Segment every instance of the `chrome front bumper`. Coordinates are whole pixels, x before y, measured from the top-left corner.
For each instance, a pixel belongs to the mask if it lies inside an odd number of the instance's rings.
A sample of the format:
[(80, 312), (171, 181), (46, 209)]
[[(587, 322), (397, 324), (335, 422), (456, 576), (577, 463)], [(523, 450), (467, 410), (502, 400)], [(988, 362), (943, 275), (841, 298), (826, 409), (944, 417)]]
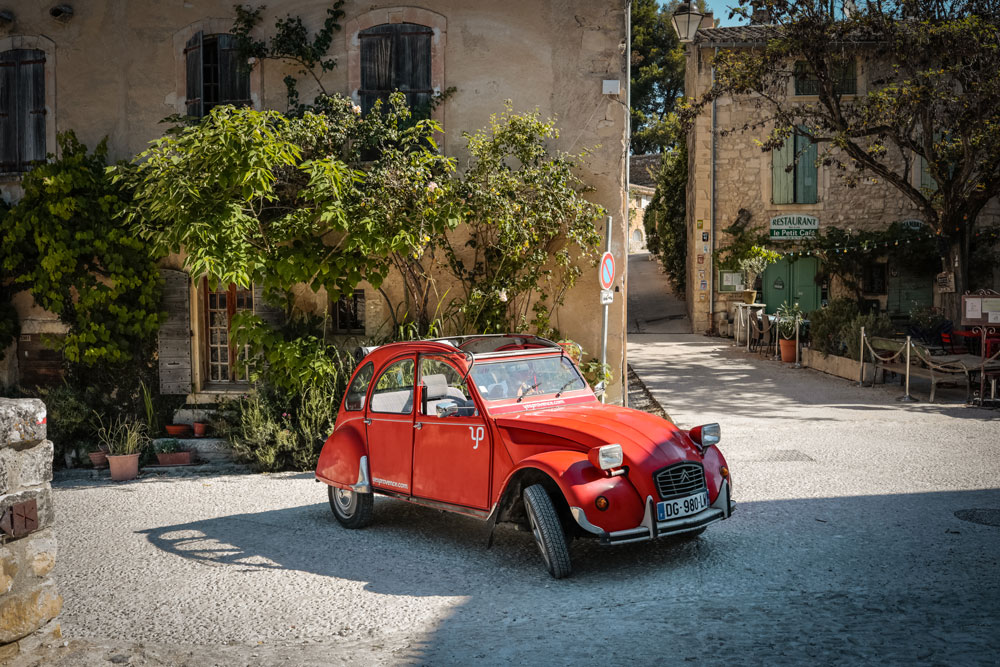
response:
[(699, 529), (717, 521), (729, 518), (735, 507), (735, 502), (731, 500), (728, 481), (723, 481), (722, 487), (715, 502), (708, 508), (694, 515), (662, 522), (655, 521), (655, 504), (651, 496), (647, 496), (644, 517), (638, 527), (609, 533), (589, 522), (583, 510), (578, 507), (570, 507), (571, 511), (578, 524), (586, 531), (597, 536), (603, 544), (623, 544), (644, 541), (666, 536), (681, 534)]

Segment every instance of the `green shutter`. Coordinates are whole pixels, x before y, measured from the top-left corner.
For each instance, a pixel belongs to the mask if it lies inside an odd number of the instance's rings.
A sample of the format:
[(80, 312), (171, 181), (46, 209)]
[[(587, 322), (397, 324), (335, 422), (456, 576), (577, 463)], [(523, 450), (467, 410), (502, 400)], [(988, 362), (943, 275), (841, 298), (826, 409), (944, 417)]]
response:
[(779, 204), (794, 203), (794, 172), (785, 170), (794, 161), (794, 143), (790, 137), (781, 148), (777, 148), (772, 151), (772, 203)]
[(818, 153), (817, 148), (808, 137), (796, 135), (795, 140), (795, 152), (797, 156), (797, 163), (795, 169), (795, 202), (808, 204), (817, 203), (817, 171), (816, 162)]
[(920, 185), (921, 189), (926, 189), (930, 191), (935, 191), (937, 188), (937, 183), (931, 175), (928, 168), (928, 164), (925, 158), (921, 156), (919, 159), (920, 161)]

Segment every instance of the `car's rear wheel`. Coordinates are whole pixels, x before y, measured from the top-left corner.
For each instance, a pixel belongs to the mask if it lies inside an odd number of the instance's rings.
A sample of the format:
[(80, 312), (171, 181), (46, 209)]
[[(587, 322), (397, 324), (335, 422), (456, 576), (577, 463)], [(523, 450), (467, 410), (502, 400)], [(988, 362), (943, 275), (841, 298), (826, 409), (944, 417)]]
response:
[(337, 521), (346, 528), (362, 528), (370, 524), (373, 516), (373, 493), (360, 493), (352, 490), (329, 486), (328, 491), (330, 506)]
[(549, 573), (556, 579), (567, 577), (571, 574), (571, 563), (566, 536), (557, 511), (545, 487), (538, 483), (523, 490), (523, 498), (530, 526), (535, 539)]

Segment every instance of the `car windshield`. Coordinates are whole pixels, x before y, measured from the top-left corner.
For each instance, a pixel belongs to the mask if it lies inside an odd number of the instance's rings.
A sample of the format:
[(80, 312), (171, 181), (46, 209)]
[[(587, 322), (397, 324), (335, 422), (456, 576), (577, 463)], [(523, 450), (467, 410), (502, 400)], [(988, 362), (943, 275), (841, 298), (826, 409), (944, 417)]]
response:
[(492, 401), (547, 394), (553, 394), (585, 388), (586, 384), (573, 364), (568, 358), (560, 356), (548, 356), (537, 358), (523, 358), (499, 362), (477, 363), (473, 366), (471, 376), (483, 398)]

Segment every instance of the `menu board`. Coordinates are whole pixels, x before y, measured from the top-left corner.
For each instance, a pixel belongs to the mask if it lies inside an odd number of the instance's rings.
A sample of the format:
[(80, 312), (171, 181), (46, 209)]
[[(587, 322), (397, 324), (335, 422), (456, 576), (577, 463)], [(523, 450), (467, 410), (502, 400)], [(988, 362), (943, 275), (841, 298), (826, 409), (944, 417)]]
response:
[(975, 294), (962, 296), (962, 317), (961, 322), (962, 326), (970, 326), (996, 324), (1000, 324), (1000, 295), (992, 295)]

